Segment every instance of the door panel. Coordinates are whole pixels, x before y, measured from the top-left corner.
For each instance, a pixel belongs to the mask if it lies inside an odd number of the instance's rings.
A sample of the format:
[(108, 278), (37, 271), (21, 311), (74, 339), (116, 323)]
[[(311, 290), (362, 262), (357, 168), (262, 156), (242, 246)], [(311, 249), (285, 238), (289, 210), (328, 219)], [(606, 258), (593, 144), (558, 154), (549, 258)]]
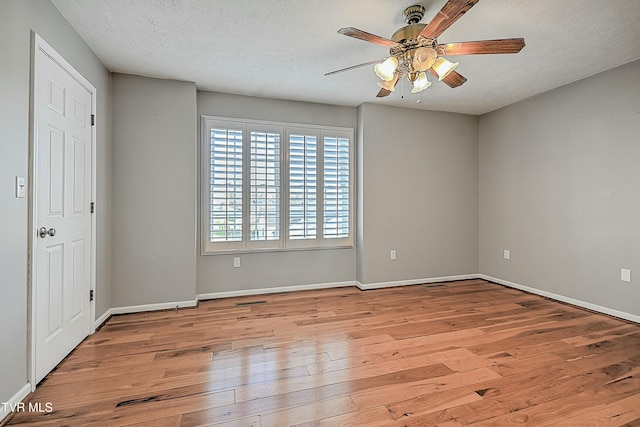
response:
[(91, 284), (91, 215), (89, 207), (91, 200), (91, 143), (92, 139), (91, 116), (92, 94), (61, 63), (38, 48), (35, 54), (34, 108), (35, 139), (34, 144), (34, 204), (35, 238), (33, 263), (35, 350), (35, 378), (37, 383), (83, 340), (89, 334), (92, 322), (89, 295)]
[(50, 77), (47, 82), (48, 88), (48, 95), (49, 97), (48, 108), (62, 116), (64, 116), (65, 102), (65, 92), (64, 88)]
[(63, 168), (64, 162), (64, 132), (49, 125), (48, 140), (48, 147), (43, 147), (39, 160), (42, 167), (40, 171), (44, 177), (48, 176), (49, 192), (49, 196), (47, 201), (49, 206), (47, 214), (48, 218), (57, 217), (62, 217), (63, 213), (64, 197), (64, 172)]
[(72, 301), (71, 322), (76, 322), (81, 315), (82, 317), (84, 306), (84, 298), (85, 294), (84, 289), (85, 281), (85, 244), (84, 240), (77, 240), (72, 242), (71, 243), (71, 248), (72, 258), (71, 262), (72, 266), (72, 285), (70, 288), (72, 291)]
[(72, 215), (84, 215), (86, 212), (85, 188), (86, 184), (85, 167), (85, 142), (73, 136), (73, 176), (74, 180), (73, 185), (73, 205)]
[(44, 260), (45, 268), (44, 273), (41, 278), (43, 285), (41, 288), (44, 292), (42, 300), (43, 303), (42, 308), (46, 314), (47, 323), (43, 329), (46, 333), (45, 342), (48, 342), (56, 336), (63, 328), (63, 261), (64, 257), (62, 245), (53, 245), (46, 248), (46, 259)]

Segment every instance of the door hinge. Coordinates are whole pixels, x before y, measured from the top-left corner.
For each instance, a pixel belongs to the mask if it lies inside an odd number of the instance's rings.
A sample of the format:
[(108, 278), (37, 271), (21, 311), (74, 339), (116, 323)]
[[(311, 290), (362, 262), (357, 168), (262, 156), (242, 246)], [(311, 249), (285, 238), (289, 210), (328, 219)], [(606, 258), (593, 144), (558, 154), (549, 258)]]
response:
[(95, 126), (95, 116), (93, 113), (91, 116), (91, 125), (94, 126)]
[(93, 213), (95, 212), (95, 206), (94, 202), (91, 202), (90, 207), (90, 212)]
[(90, 290), (90, 302), (93, 301), (94, 301), (94, 290)]

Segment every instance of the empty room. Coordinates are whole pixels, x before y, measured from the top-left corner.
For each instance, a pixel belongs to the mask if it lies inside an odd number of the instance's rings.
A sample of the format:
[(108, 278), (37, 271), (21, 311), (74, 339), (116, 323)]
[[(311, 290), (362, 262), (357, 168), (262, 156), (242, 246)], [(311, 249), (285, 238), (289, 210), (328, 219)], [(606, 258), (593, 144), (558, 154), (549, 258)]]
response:
[(0, 5), (0, 233), (0, 426), (500, 426), (640, 426), (640, 69), (640, 2), (636, 0), (325, 0), (210, 0), (1, 0)]

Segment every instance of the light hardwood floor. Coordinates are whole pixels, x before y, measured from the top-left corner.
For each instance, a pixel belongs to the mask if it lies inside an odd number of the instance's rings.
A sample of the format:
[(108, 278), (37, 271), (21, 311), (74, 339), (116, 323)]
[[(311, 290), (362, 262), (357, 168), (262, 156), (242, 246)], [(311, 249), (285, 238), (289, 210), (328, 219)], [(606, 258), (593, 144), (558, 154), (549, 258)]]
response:
[[(640, 326), (481, 280), (470, 280), (443, 284), (410, 286), (363, 292), (353, 288), (288, 293), (201, 302), (198, 308), (115, 316), (98, 332), (88, 338), (43, 381), (29, 400), (44, 407), (50, 402), (52, 413), (15, 413), (9, 425), (147, 426), (151, 427), (216, 425), (233, 426), (492, 426), (505, 425), (550, 426), (640, 426)], [(260, 301), (264, 304), (236, 305)]]

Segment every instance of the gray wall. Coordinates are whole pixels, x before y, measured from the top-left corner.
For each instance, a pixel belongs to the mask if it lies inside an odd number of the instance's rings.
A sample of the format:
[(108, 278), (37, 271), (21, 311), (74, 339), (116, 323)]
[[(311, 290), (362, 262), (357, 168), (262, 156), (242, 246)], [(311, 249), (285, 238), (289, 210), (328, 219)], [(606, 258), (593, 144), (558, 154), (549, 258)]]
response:
[(112, 184), (113, 212), (113, 292), (112, 299), (114, 307), (195, 300), (196, 290), (196, 90), (194, 83), (181, 82), (120, 74), (112, 74), (113, 145), (112, 152), (113, 172)]
[[(640, 142), (640, 61), (636, 61), (493, 112), (480, 118), (480, 272), (490, 276), (640, 316)], [(621, 267), (632, 269), (632, 284), (620, 282)], [(504, 249), (511, 250), (511, 260), (503, 260)]]
[[(367, 284), (478, 273), (478, 182), (478, 120), (476, 116), (364, 104), (358, 110), (362, 134), (359, 138), (359, 173), (358, 192), (360, 214), (358, 228), (358, 281)], [(390, 250), (397, 250), (397, 260), (390, 260)]]
[(0, 54), (2, 59), (0, 86), (0, 223), (0, 323), (2, 327), (0, 333), (0, 402), (6, 402), (27, 383), (27, 244), (29, 237), (27, 199), (15, 199), (14, 184), (15, 176), (28, 177), (30, 73), (31, 53), (31, 31), (35, 31), (97, 88), (97, 174), (96, 217), (98, 221), (96, 315), (101, 316), (111, 305), (110, 263), (111, 241), (110, 210), (110, 75), (108, 71), (52, 4), (47, 0), (1, 0), (0, 5)]
[[(355, 248), (241, 254), (241, 268), (233, 268), (233, 255), (199, 255), (198, 260), (198, 293), (209, 293), (302, 285), (308, 285), (349, 281), (355, 280)], [(198, 96), (198, 116), (207, 115), (308, 124), (356, 128), (356, 109), (352, 108), (300, 102), (268, 99), (199, 91)]]

